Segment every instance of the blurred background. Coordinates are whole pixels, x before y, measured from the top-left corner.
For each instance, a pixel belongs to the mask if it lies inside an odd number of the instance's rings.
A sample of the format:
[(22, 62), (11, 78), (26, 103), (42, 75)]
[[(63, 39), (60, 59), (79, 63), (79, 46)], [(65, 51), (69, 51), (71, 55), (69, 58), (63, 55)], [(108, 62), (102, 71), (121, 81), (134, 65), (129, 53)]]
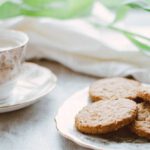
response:
[[(149, 68), (150, 64), (149, 58), (150, 50), (150, 0), (76, 0), (5, 0), (0, 0), (0, 28), (7, 28), (24, 31), (29, 35), (30, 39), (29, 45), (27, 51), (26, 59), (37, 58), (43, 58), (56, 61), (76, 71), (96, 76), (108, 76), (125, 75), (126, 70), (133, 67), (140, 68), (138, 67)], [(113, 69), (114, 73), (111, 73)]]

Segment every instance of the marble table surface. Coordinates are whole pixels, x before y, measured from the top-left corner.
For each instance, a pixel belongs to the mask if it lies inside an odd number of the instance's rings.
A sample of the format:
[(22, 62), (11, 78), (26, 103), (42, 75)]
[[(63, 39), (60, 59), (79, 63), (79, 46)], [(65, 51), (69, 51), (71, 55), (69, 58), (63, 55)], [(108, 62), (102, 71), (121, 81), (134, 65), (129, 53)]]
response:
[(2, 114), (0, 114), (0, 150), (88, 150), (81, 147), (62, 137), (57, 131), (55, 125), (54, 118), (59, 108), (67, 98), (77, 91), (87, 86), (96, 79), (96, 78), (85, 75), (78, 73), (72, 71), (55, 62), (43, 60), (37, 61), (39, 60), (32, 61), (49, 68), (55, 73), (58, 78), (58, 82), (56, 88), (50, 93), (47, 96), (43, 97), (41, 101), (33, 105), (18, 111)]

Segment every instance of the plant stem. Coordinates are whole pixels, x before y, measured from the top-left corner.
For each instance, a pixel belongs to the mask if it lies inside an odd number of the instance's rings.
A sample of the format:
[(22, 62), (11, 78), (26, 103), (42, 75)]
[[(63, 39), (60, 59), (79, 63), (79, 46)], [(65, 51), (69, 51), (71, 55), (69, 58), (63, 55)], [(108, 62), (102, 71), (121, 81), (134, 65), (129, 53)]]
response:
[(125, 30), (120, 28), (109, 25), (105, 27), (109, 27), (108, 28), (122, 33), (124, 33), (130, 34), (136, 36), (140, 38), (142, 38), (146, 40), (150, 41), (150, 38), (144, 36), (136, 33)]
[(92, 17), (92, 20), (88, 20), (88, 22), (92, 23), (90, 24), (97, 26), (95, 27), (99, 27), (113, 30), (124, 34), (129, 34), (143, 39), (146, 40), (150, 41), (150, 38), (148, 37), (146, 37), (137, 33), (132, 32), (127, 30), (121, 29), (123, 28), (116, 27), (112, 24), (108, 24), (104, 25), (105, 24), (100, 24), (97, 19), (97, 18), (96, 16), (96, 21), (94, 17)]

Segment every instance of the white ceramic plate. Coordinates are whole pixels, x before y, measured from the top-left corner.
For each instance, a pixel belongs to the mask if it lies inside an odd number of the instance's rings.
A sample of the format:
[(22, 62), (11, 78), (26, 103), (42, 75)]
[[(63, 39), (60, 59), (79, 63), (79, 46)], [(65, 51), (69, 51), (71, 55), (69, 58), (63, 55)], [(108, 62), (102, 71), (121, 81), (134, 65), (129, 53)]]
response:
[(84, 147), (91, 148), (97, 150), (150, 150), (150, 144), (147, 140), (139, 138), (135, 135), (128, 130), (130, 129), (124, 129), (117, 132), (101, 136), (97, 136), (87, 135), (83, 134), (76, 130), (74, 126), (74, 122), (75, 116), (78, 112), (80, 110), (85, 106), (90, 103), (88, 93), (88, 88), (87, 88), (83, 90), (82, 90), (75, 94), (67, 100), (59, 110), (57, 115), (55, 119), (56, 119), (56, 124), (57, 128), (61, 135)]
[(22, 71), (17, 83), (11, 95), (2, 103), (0, 103), (0, 113), (8, 112), (20, 109), (30, 105), (40, 100), (39, 98), (46, 95), (47, 94), (55, 87), (56, 83), (56, 77), (50, 70), (45, 68), (45, 67), (40, 66), (33, 63), (24, 63), (22, 67)]

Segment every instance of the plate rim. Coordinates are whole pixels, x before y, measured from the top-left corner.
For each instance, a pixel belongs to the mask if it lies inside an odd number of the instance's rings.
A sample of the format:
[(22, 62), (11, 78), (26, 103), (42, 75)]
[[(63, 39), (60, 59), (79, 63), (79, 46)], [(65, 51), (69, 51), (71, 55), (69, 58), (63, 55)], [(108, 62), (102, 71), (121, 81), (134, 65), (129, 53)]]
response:
[[(75, 143), (80, 146), (85, 147), (83, 148), (88, 148), (96, 150), (104, 150), (103, 148), (99, 148), (89, 145), (91, 144), (85, 144), (87, 143), (80, 141), (82, 140), (77, 140), (79, 139), (75, 138), (70, 134), (64, 132), (58, 127), (59, 125), (58, 126), (59, 115), (64, 105), (73, 97), (78, 94), (83, 92), (84, 91), (88, 90), (89, 88), (89, 86), (85, 87), (87, 88), (80, 89), (82, 90), (76, 92), (72, 95), (66, 100), (64, 102), (61, 106), (57, 112), (57, 113), (54, 119), (55, 121), (56, 128), (57, 130), (60, 134), (61, 135), (67, 139)], [(104, 149), (106, 150), (108, 149)], [(113, 150), (112, 148), (111, 150)]]

